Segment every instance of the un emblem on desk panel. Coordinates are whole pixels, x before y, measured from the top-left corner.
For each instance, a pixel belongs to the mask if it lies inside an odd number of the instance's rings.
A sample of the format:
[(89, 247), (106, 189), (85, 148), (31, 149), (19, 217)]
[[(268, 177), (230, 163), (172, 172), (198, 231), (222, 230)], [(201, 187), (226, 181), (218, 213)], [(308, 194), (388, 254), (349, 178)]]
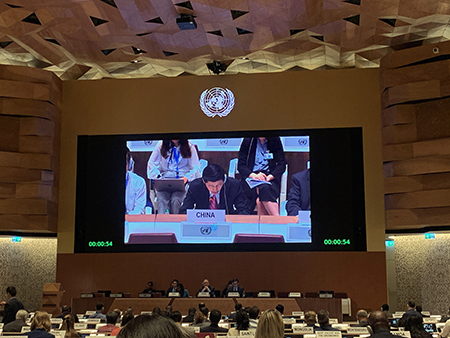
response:
[(202, 226), (201, 228), (200, 226), (200, 231), (202, 235), (206, 235), (206, 236), (211, 234), (212, 230), (213, 229), (209, 226)]
[(234, 107), (235, 101), (234, 95), (230, 90), (226, 88), (215, 87), (208, 90), (203, 91), (200, 97), (200, 106), (203, 112), (209, 117), (213, 117), (217, 115), (221, 117), (224, 117), (228, 115)]

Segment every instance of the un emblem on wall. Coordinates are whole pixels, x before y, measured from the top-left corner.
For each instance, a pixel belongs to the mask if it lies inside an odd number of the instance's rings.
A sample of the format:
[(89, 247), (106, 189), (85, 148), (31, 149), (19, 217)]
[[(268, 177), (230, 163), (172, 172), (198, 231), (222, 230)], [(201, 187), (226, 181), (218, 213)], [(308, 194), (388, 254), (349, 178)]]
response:
[(217, 115), (221, 117), (225, 117), (230, 113), (234, 106), (235, 102), (234, 94), (229, 89), (217, 87), (204, 91), (201, 95), (200, 98), (200, 106), (203, 112), (209, 117), (213, 117)]

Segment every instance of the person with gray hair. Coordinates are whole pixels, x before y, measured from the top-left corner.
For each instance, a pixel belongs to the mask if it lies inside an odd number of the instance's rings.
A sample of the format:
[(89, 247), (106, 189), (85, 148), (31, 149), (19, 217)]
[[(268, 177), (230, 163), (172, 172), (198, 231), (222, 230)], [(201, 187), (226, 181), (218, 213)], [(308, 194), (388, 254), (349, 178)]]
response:
[(368, 314), (366, 310), (362, 309), (358, 310), (356, 315), (358, 322), (359, 323), (352, 326), (356, 327), (367, 327), (368, 325)]
[(21, 332), (23, 326), (27, 326), (26, 321), (28, 317), (28, 313), (27, 311), (22, 309), (23, 310), (19, 310), (16, 314), (16, 320), (4, 325), (3, 330), (3, 332)]

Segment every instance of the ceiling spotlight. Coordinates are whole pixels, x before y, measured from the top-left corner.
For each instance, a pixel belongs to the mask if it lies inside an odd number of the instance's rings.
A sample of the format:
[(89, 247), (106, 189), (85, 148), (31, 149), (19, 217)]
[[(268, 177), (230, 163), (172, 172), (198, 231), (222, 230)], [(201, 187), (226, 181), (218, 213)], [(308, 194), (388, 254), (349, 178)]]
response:
[(225, 72), (227, 68), (227, 66), (226, 64), (219, 61), (214, 61), (212, 62), (207, 64), (208, 69), (214, 73), (214, 74), (218, 75), (221, 73)]
[(196, 23), (193, 15), (183, 14), (181, 14), (181, 17), (177, 18), (176, 17), (176, 22), (180, 30), (189, 30), (198, 28)]

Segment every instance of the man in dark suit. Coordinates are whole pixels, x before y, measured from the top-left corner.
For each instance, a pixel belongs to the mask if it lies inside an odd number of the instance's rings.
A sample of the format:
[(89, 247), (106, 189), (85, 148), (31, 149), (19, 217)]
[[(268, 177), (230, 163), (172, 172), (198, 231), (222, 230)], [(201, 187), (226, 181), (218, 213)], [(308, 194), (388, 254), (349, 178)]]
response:
[(356, 315), (358, 322), (359, 323), (351, 326), (355, 327), (367, 327), (368, 325), (368, 314), (366, 310), (362, 309), (358, 310)]
[(15, 287), (13, 286), (9, 286), (6, 290), (7, 299), (8, 299), (6, 302), (4, 301), (0, 303), (4, 306), (4, 315), (2, 323), (6, 324), (12, 322), (16, 319), (16, 314), (19, 310), (24, 309), (23, 305), (20, 301), (15, 298), (17, 291)]
[(16, 315), (16, 320), (4, 325), (3, 330), (3, 332), (21, 332), (23, 326), (27, 326), (26, 321), (28, 317), (28, 312), (25, 310), (19, 310)]
[(211, 323), (209, 326), (200, 328), (200, 332), (228, 332), (228, 329), (219, 327), (218, 322), (219, 324), (222, 315), (220, 311), (216, 309), (213, 309), (210, 314), (210, 319)]
[(240, 182), (233, 178), (227, 178), (223, 169), (220, 165), (212, 164), (206, 167), (203, 171), (202, 178), (195, 179), (190, 183), (188, 191), (180, 209), (181, 214), (186, 213), (188, 209), (221, 209), (226, 211), (226, 214), (248, 214), (246, 207), (246, 199), (241, 189)]
[(374, 338), (392, 338), (397, 337), (390, 333), (390, 326), (389, 321), (386, 315), (386, 314), (381, 311), (375, 311), (370, 314), (370, 315), (368, 319), (368, 323), (372, 329), (374, 333), (369, 337)]
[(243, 287), (239, 285), (239, 280), (236, 278), (232, 280), (232, 285), (227, 288), (227, 295), (231, 292), (239, 292), (240, 297), (244, 297), (245, 293), (244, 289)]
[(288, 216), (297, 216), (300, 210), (311, 210), (310, 191), (310, 169), (307, 169), (292, 175), (291, 180), (292, 184), (288, 194), (288, 200), (286, 204), (286, 208)]

